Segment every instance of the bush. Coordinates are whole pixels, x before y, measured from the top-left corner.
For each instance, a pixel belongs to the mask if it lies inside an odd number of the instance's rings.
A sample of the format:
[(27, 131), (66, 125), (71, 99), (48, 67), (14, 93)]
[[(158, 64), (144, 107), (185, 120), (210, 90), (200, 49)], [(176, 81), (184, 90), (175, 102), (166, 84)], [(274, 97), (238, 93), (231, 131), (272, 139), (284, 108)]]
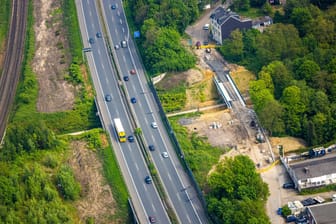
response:
[(62, 166), (58, 174), (57, 175), (56, 180), (57, 186), (64, 199), (73, 200), (75, 200), (79, 198), (81, 189), (79, 183), (76, 182), (74, 175), (70, 167), (66, 166)]

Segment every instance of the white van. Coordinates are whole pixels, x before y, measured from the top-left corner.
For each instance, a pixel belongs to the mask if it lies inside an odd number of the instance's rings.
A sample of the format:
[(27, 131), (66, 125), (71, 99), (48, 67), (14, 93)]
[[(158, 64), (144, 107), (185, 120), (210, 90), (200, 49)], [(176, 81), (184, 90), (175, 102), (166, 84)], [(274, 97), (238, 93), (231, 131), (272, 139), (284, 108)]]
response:
[(209, 30), (210, 25), (209, 24), (205, 24), (203, 27), (203, 30)]

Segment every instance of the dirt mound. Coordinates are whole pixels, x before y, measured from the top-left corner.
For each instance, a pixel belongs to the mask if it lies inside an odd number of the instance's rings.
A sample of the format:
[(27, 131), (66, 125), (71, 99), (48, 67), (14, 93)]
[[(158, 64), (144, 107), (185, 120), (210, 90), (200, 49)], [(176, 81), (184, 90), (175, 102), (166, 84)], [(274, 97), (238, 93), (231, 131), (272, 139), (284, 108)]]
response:
[(115, 213), (115, 201), (112, 194), (111, 190), (109, 186), (104, 180), (102, 173), (102, 166), (96, 154), (92, 151), (86, 148), (86, 142), (76, 141), (71, 144), (71, 146), (73, 149), (73, 153), (69, 161), (70, 165), (74, 171), (75, 176), (77, 180), (81, 183), (82, 191), (82, 198), (77, 202), (76, 206), (81, 220), (85, 223), (85, 220), (89, 217), (93, 217), (96, 223), (110, 223), (109, 217)]
[(288, 152), (293, 151), (298, 149), (307, 147), (307, 145), (305, 141), (301, 139), (292, 137), (270, 137), (270, 142), (272, 146), (274, 153), (278, 155), (277, 145), (282, 145), (285, 153)]
[(60, 0), (48, 1), (50, 0), (34, 0), (34, 16), (35, 22), (34, 26), (35, 36), (35, 54), (32, 65), (34, 73), (36, 74), (39, 84), (39, 94), (37, 102), (37, 110), (40, 112), (51, 112), (62, 111), (72, 109), (74, 102), (74, 93), (75, 89), (64, 80), (64, 76), (67, 72), (69, 65), (68, 61), (70, 60), (69, 49), (67, 40), (65, 38), (65, 31), (62, 25), (62, 16), (60, 8)]

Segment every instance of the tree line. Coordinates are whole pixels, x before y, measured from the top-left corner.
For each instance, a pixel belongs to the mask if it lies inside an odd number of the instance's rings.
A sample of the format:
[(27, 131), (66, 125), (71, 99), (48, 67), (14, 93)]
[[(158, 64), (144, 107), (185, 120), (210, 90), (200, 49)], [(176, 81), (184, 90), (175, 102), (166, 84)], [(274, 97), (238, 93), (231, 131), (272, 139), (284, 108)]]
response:
[(289, 135), (305, 139), (309, 145), (320, 145), (336, 139), (336, 31), (336, 4), (329, 1), (288, 0), (284, 8), (284, 13), (274, 12), (274, 24), (266, 29), (261, 33), (254, 29), (243, 32), (237, 30), (231, 33), (231, 37), (225, 41), (220, 51), (226, 59), (245, 66), (257, 74), (257, 80), (251, 83), (249, 92), (256, 112), (264, 128), (268, 130), (271, 135)]

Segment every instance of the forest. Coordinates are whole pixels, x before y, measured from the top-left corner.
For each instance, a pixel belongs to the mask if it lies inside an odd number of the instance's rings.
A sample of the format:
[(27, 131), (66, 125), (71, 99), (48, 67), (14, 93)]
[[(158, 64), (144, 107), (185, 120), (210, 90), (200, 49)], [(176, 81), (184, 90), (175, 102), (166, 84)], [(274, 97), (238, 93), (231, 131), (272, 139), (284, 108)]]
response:
[(327, 144), (336, 139), (336, 33), (336, 5), (330, 1), (288, 0), (282, 13), (274, 12), (274, 24), (261, 33), (253, 29), (243, 32), (237, 30), (231, 33), (230, 39), (226, 40), (220, 50), (225, 59), (245, 66), (255, 73), (257, 80), (251, 83), (249, 92), (262, 126), (273, 136), (279, 136), (288, 135), (303, 138), (311, 146)]
[(127, 0), (128, 5), (130, 8), (132, 19), (136, 28), (141, 31), (141, 37), (138, 44), (147, 71), (150, 75), (154, 75), (165, 72), (173, 72), (184, 71), (195, 66), (196, 57), (189, 51), (181, 45), (181, 39), (185, 29), (189, 24), (193, 22), (199, 17), (200, 13), (199, 7), (201, 7), (198, 0), (176, 0), (172, 1), (166, 0), (161, 1), (145, 0)]

